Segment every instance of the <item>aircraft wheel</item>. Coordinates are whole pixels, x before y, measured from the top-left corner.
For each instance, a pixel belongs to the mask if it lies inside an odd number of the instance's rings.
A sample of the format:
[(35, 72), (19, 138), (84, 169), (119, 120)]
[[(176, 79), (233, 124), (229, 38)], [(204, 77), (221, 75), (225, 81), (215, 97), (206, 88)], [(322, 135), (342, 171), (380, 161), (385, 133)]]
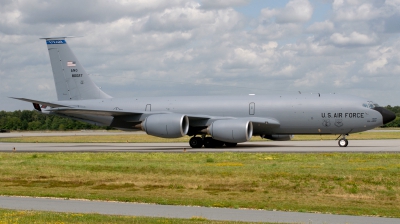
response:
[(203, 142), (202, 138), (198, 137), (192, 137), (189, 141), (190, 146), (193, 148), (201, 148), (203, 146)]
[(213, 139), (214, 143), (214, 147), (221, 148), (219, 147), (223, 147), (224, 143), (224, 142), (217, 140)]
[(348, 145), (348, 140), (346, 139), (341, 139), (338, 141), (338, 145), (341, 147), (347, 147)]
[(237, 143), (229, 143), (227, 142), (225, 143), (226, 147), (236, 147), (237, 145)]
[(213, 139), (210, 137), (205, 137), (204, 140), (204, 147), (207, 148), (213, 148), (214, 146), (214, 139)]

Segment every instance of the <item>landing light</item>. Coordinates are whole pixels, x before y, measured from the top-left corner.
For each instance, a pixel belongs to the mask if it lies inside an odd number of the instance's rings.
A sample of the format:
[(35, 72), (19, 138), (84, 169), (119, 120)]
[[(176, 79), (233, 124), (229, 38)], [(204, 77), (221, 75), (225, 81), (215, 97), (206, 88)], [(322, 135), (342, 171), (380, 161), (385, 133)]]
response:
[(254, 96), (256, 94), (249, 94), (250, 96)]

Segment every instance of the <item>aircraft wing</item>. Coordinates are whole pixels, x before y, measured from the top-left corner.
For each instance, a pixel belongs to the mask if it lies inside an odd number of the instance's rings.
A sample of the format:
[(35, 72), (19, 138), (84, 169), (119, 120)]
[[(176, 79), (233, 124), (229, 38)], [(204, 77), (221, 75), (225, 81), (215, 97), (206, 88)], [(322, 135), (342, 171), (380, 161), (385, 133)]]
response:
[[(118, 110), (96, 109), (90, 109), (73, 105), (64, 105), (59, 102), (55, 103), (36, 100), (24, 98), (19, 98), (11, 97), (11, 98), (29, 102), (36, 104), (44, 105), (53, 107), (45, 111), (54, 112), (65, 116), (84, 115), (107, 116), (115, 117), (113, 122), (122, 123), (126, 122), (131, 123), (138, 123), (142, 121), (147, 117), (153, 114), (165, 114), (172, 113), (169, 111), (159, 111), (155, 112), (149, 111), (134, 111)], [(210, 125), (217, 120), (235, 120), (237, 119), (251, 121), (255, 130), (262, 130), (279, 127), (280, 125), (279, 121), (273, 118), (263, 117), (233, 117), (211, 116), (203, 114), (186, 114), (189, 119), (189, 122), (192, 127), (197, 127), (201, 129)]]
[(253, 124), (253, 133), (258, 135), (261, 134), (265, 133), (268, 130), (279, 128), (280, 124), (281, 123), (277, 120), (273, 118), (263, 117), (248, 117), (246, 118), (240, 118), (242, 119), (246, 119), (250, 120)]
[(254, 125), (261, 126), (280, 126), (280, 125), (279, 121), (273, 118), (255, 117), (247, 117), (243, 118), (239, 118), (242, 119), (247, 119), (251, 121)]
[[(117, 116), (136, 115), (145, 114), (149, 115), (154, 114), (161, 114), (172, 113), (169, 111), (158, 111), (154, 112), (150, 111), (134, 111), (114, 110), (92, 109), (81, 108), (75, 107), (68, 107), (62, 106), (54, 108), (47, 109), (47, 111), (57, 112), (65, 114), (84, 114), (89, 115), (112, 116)], [(233, 117), (226, 117), (212, 116), (200, 114), (186, 114), (191, 121), (198, 121), (203, 120), (212, 121), (224, 119), (246, 119), (251, 121), (254, 123), (260, 123), (267, 124), (265, 123), (274, 124), (279, 124), (279, 122), (274, 119), (270, 118), (250, 117), (239, 118)], [(42, 103), (48, 105), (45, 101)], [(38, 102), (40, 101), (35, 101)]]
[(48, 111), (65, 114), (80, 114), (91, 115), (110, 116), (115, 116), (113, 117), (119, 116), (134, 115), (138, 115), (150, 112), (148, 111), (133, 111), (113, 110), (104, 110), (88, 109), (84, 108), (68, 107), (60, 107), (56, 108), (48, 109), (46, 110)]
[[(93, 115), (108, 116), (112, 116), (117, 119), (123, 120), (126, 122), (138, 122), (144, 118), (153, 114), (163, 114), (172, 113), (169, 111), (159, 111), (155, 112), (147, 111), (134, 111), (112, 110), (101, 110), (81, 108), (71, 107), (59, 107), (46, 110), (49, 111), (65, 114), (78, 114)], [(238, 118), (234, 117), (226, 117), (212, 116), (200, 114), (185, 114), (188, 116), (191, 126), (206, 126), (210, 125), (214, 121), (219, 120), (223, 120), (238, 119), (251, 121), (256, 127), (262, 128), (266, 128), (279, 127), (280, 123), (276, 119), (272, 118), (260, 117), (242, 117)]]
[(190, 125), (194, 127), (206, 127), (210, 125), (215, 121), (220, 120), (242, 120), (251, 121), (253, 124), (254, 130), (265, 130), (279, 127), (280, 125), (279, 121), (273, 118), (263, 117), (222, 117), (203, 115), (199, 115), (187, 114), (189, 121)]

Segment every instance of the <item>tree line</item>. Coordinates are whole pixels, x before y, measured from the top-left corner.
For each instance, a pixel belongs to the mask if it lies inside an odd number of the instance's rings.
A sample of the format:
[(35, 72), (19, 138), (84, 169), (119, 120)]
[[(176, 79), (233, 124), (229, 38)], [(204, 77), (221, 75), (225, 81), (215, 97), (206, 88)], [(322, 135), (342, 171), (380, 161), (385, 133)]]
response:
[(102, 129), (112, 129), (108, 127), (97, 126), (63, 117), (52, 115), (48, 115), (42, 114), (34, 110), (24, 110), (22, 111), (18, 110), (12, 112), (0, 111), (0, 129), (11, 130), (18, 130), (22, 131), (29, 130), (31, 131), (48, 130), (54, 131), (57, 130), (63, 131), (68, 130), (76, 130), (91, 129), (95, 130)]
[[(12, 112), (0, 111), (0, 129), (11, 130), (17, 130), (24, 131), (28, 130), (32, 131), (49, 130), (53, 131), (58, 130), (62, 131), (69, 130), (81, 130), (85, 129), (94, 130), (98, 130), (103, 129), (108, 130), (113, 128), (106, 126), (97, 126), (63, 117), (52, 115), (48, 115), (42, 114), (34, 110), (24, 110), (22, 111), (18, 110)], [(384, 127), (400, 127), (400, 106), (391, 106), (389, 105), (384, 107), (394, 112), (397, 116), (395, 120), (383, 126)]]

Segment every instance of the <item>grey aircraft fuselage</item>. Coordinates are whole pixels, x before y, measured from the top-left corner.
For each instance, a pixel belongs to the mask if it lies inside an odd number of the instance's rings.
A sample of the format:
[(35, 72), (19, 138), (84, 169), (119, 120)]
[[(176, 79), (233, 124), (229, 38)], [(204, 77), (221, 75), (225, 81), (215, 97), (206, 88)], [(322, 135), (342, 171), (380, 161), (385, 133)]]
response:
[(224, 145), (234, 147), (237, 143), (249, 141), (254, 134), (273, 140), (290, 140), (294, 134), (338, 134), (344, 137), (339, 141), (339, 146), (344, 147), (348, 144), (345, 136), (351, 133), (360, 132), (375, 128), (395, 119), (395, 114), (364, 98), (337, 94), (315, 94), (273, 95), (264, 96), (251, 94), (244, 96), (193, 96), (113, 98), (97, 87), (69, 47), (64, 37), (51, 37), (45, 38), (50, 58), (58, 101), (42, 101), (24, 98), (14, 98), (33, 103), (35, 109), (43, 113), (66, 117), (97, 125), (104, 125), (127, 131), (140, 129), (151, 135), (168, 138), (175, 138), (187, 135), (193, 136), (188, 143), (194, 148), (203, 147), (220, 147)]
[[(297, 95), (274, 95), (268, 96), (264, 95), (232, 96), (190, 96), (156, 97), (117, 98), (92, 100), (68, 101), (68, 104), (94, 110), (141, 111), (146, 112), (138, 120), (142, 120), (151, 114), (159, 112), (166, 113), (190, 114), (201, 116), (207, 115), (214, 119), (204, 119), (195, 123), (196, 125), (203, 126), (208, 126), (215, 119), (261, 117), (273, 118), (279, 121), (280, 126), (266, 129), (258, 128), (254, 124), (253, 129), (253, 135), (292, 134), (346, 134), (360, 132), (372, 129), (383, 125), (383, 119), (381, 114), (377, 111), (365, 106), (368, 105), (368, 100), (358, 97), (335, 94), (299, 94)], [(130, 129), (135, 130), (134, 125), (120, 127), (112, 125), (113, 117), (93, 116), (90, 119), (105, 125), (128, 130)], [(74, 115), (84, 119), (88, 117), (77, 114)]]

